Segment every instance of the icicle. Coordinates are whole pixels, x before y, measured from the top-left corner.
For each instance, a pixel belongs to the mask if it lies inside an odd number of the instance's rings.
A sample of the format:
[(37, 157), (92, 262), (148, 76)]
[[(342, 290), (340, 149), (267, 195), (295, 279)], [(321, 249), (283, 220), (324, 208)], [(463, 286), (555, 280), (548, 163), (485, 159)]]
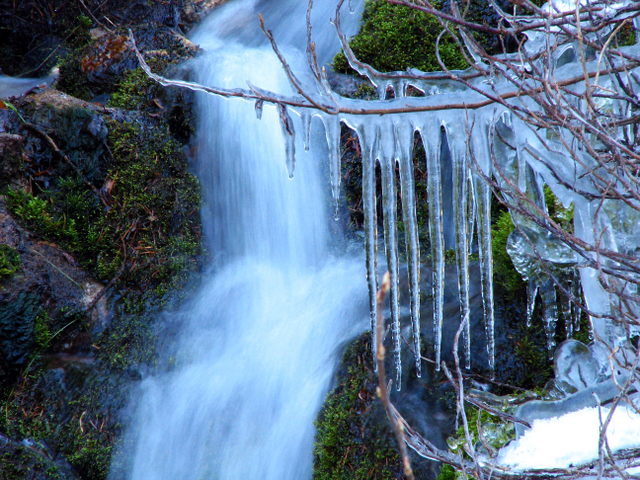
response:
[(325, 127), (325, 131), (328, 145), (329, 153), (330, 174), (332, 195), (334, 202), (334, 217), (337, 221), (339, 217), (338, 212), (340, 191), (341, 171), (341, 154), (340, 149), (341, 129), (341, 125), (339, 117), (334, 115), (322, 115), (322, 119)]
[(366, 121), (366, 125), (358, 125), (357, 132), (362, 153), (363, 175), (363, 202), (367, 279), (371, 320), (371, 326), (373, 361), (373, 366), (377, 365), (376, 360), (377, 350), (376, 352), (377, 340), (376, 335), (377, 301), (376, 296), (378, 288), (377, 275), (377, 222), (376, 199), (375, 157), (376, 143), (375, 127)]
[[(495, 367), (494, 305), (493, 292), (493, 268), (491, 226), (491, 189), (487, 182), (478, 173), (474, 173), (474, 198), (477, 221), (477, 233), (480, 262), (485, 331), (487, 343), (488, 363), (492, 373)], [(479, 169), (484, 176), (491, 177), (491, 156), (489, 146), (489, 133), (486, 122), (481, 116), (477, 115), (473, 129), (469, 133), (473, 149), (472, 165), (474, 171)]]
[(487, 343), (487, 350), (490, 370), (494, 372), (495, 362), (494, 317), (493, 284), (493, 267), (492, 252), (491, 229), (491, 190), (488, 184), (482, 179), (478, 178), (476, 181), (476, 199), (478, 222), (478, 226), (479, 250), (481, 273), (485, 328)]
[[(572, 306), (571, 297), (563, 292), (560, 293), (563, 320), (564, 320), (566, 339), (569, 339), (573, 337), (573, 329), (574, 325), (572, 313)], [(573, 277), (570, 280), (566, 281), (564, 286), (566, 290), (570, 292), (572, 289), (572, 285), (575, 280)]]
[(582, 311), (577, 303), (582, 297), (581, 292), (580, 275), (577, 269), (575, 267), (573, 270), (572, 295), (575, 300), (572, 303), (572, 317), (574, 325), (574, 331), (576, 332), (580, 331), (581, 325), (581, 315)]
[(278, 104), (278, 111), (283, 135), (285, 142), (285, 146), (286, 164), (289, 178), (293, 178), (295, 167), (295, 132), (292, 120), (285, 106), (281, 104)]
[(526, 326), (531, 327), (532, 317), (535, 309), (536, 299), (538, 292), (538, 284), (534, 279), (530, 278), (527, 284), (527, 299), (526, 316), (527, 314)]
[(459, 145), (464, 145), (464, 140), (458, 137), (464, 133), (456, 125), (446, 128), (453, 167), (453, 203), (455, 222), (455, 247), (457, 266), (461, 321), (464, 325), (463, 336), (465, 347), (465, 365), (468, 370), (471, 366), (470, 304), (469, 295), (469, 252), (470, 248), (468, 236), (468, 222), (467, 218), (468, 206), (468, 194), (467, 190), (469, 174), (469, 170), (466, 161), (466, 157), (460, 150)]
[(392, 335), (396, 373), (396, 389), (400, 392), (402, 369), (399, 307), (399, 293), (398, 286), (399, 266), (397, 240), (397, 194), (395, 170), (395, 133), (392, 125), (378, 125), (377, 135), (378, 141), (378, 158), (380, 165), (383, 202), (384, 224), (384, 237), (387, 262), (391, 285), (389, 298), (391, 315)]
[(467, 180), (468, 197), (467, 206), (467, 213), (466, 211), (467, 219), (468, 245), (468, 256), (471, 256), (474, 237), (474, 233), (476, 230), (476, 219), (477, 217), (475, 197), (475, 190), (473, 177), (468, 171)]
[(557, 299), (554, 281), (550, 279), (542, 284), (539, 291), (544, 310), (543, 317), (544, 325), (547, 338), (547, 344), (549, 359), (553, 358), (553, 351), (556, 345), (555, 338), (556, 326), (558, 314), (557, 313)]
[(440, 158), (440, 140), (441, 136), (440, 123), (434, 119), (422, 127), (421, 134), (426, 154), (428, 182), (429, 230), (431, 245), (432, 269), (433, 311), (435, 343), (435, 354), (436, 370), (440, 370), (444, 297), (444, 278), (445, 274), (444, 253), (444, 242), (442, 213)]
[(379, 100), (385, 100), (386, 98), (387, 89), (389, 85), (389, 83), (381, 79), (377, 85), (375, 85), (376, 89), (376, 93), (378, 97)]
[(399, 164), (402, 204), (402, 211), (406, 242), (410, 291), (410, 304), (416, 372), (417, 377), (421, 377), (421, 368), (420, 311), (420, 255), (416, 208), (412, 154), (413, 150), (414, 130), (412, 123), (405, 121), (396, 124), (396, 137), (397, 143), (396, 154)]
[(264, 101), (261, 99), (260, 99), (255, 102), (255, 110), (256, 116), (258, 120), (261, 120), (262, 116)]
[[(399, 79), (394, 79), (390, 81), (388, 85), (390, 85), (393, 90), (395, 98), (402, 98), (406, 97), (407, 90), (408, 86), (408, 80), (403, 78), (397, 78)], [(386, 98), (386, 87), (384, 94)]]
[(309, 151), (310, 145), (310, 127), (313, 116), (307, 109), (301, 109), (300, 113), (300, 117), (302, 126), (302, 131), (303, 143), (305, 151)]

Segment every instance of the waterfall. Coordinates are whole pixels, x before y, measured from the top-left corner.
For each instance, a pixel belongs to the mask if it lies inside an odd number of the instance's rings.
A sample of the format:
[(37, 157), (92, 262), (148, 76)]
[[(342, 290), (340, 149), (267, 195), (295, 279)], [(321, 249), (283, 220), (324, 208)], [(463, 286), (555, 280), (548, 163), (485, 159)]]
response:
[[(490, 178), (505, 196), (516, 192), (542, 212), (546, 211), (543, 186), (547, 185), (564, 206), (575, 205), (575, 238), (624, 254), (637, 251), (638, 227), (637, 200), (594, 200), (605, 187), (627, 179), (600, 172), (596, 184), (588, 174), (601, 167), (586, 149), (574, 149), (559, 140), (562, 128), (542, 135), (516, 112), (537, 112), (535, 101), (521, 94), (498, 64), (489, 77), (470, 77), (459, 85), (426, 74), (397, 72), (387, 76), (372, 72), (350, 59), (351, 66), (372, 81), (380, 99), (368, 101), (338, 97), (327, 86), (326, 78), (307, 64), (307, 56), (297, 48), (306, 44), (304, 10), (307, 2), (248, 0), (223, 4), (192, 38), (208, 52), (197, 62), (198, 82), (255, 100), (255, 104), (217, 98), (200, 98), (200, 173), (205, 189), (204, 228), (209, 250), (218, 256), (218, 266), (190, 311), (177, 348), (174, 368), (164, 375), (146, 380), (133, 437), (132, 479), (167, 479), (306, 478), (311, 468), (312, 422), (330, 378), (333, 348), (361, 326), (347, 320), (366, 317), (362, 259), (331, 258), (327, 222), (340, 194), (340, 130), (343, 123), (356, 132), (362, 153), (365, 244), (370, 319), (375, 319), (378, 261), (378, 227), (376, 207), (376, 170), (379, 165), (382, 195), (384, 249), (391, 280), (389, 336), (393, 344), (397, 388), (401, 388), (401, 338), (412, 336), (417, 376), (420, 372), (420, 264), (411, 158), (416, 133), (426, 151), (432, 278), (433, 325), (436, 369), (440, 366), (445, 319), (445, 248), (453, 243), (466, 362), (471, 364), (470, 287), (480, 287), (485, 323), (484, 341), (489, 367), (494, 368), (494, 316)], [(508, 248), (516, 267), (529, 280), (529, 313), (539, 293), (551, 352), (557, 317), (557, 296), (547, 274), (538, 275), (538, 263), (578, 269), (594, 335), (615, 347), (624, 347), (628, 335), (606, 315), (614, 307), (608, 292), (601, 287), (591, 252), (582, 259), (540, 225), (542, 219), (510, 212), (519, 231), (510, 237)], [(596, 344), (590, 354), (603, 380), (562, 401), (567, 411), (593, 401), (593, 391), (608, 399), (621, 373), (607, 373), (609, 357), (598, 354)], [(564, 50), (554, 51), (549, 59), (556, 81), (567, 82), (578, 95), (588, 87), (578, 80), (585, 71), (600, 74), (600, 60), (560, 62)], [(410, 319), (401, 318), (396, 169), (399, 173), (402, 223), (406, 234)], [(303, 87), (293, 90), (283, 69), (254, 21), (259, 12)], [(533, 62), (546, 47), (546, 33), (529, 37), (524, 47)], [(332, 7), (325, 3), (315, 10), (314, 29), (325, 24)], [(531, 401), (519, 413), (525, 419), (550, 413)], [(565, 321), (574, 322), (578, 307), (564, 302)], [(317, 46), (320, 63), (328, 61), (333, 46)], [(637, 315), (637, 304), (620, 308), (623, 315)], [(470, 254), (477, 248), (479, 268), (471, 270)], [(406, 97), (408, 85), (425, 96)], [(626, 52), (637, 56), (640, 45), (624, 47)], [(394, 90), (393, 100), (385, 100), (388, 86)], [(504, 102), (488, 102), (498, 92)], [(611, 74), (602, 74), (599, 80), (611, 82)], [(403, 331), (403, 323), (411, 323), (411, 332)], [(198, 85), (172, 82), (198, 90)]]
[[(298, 153), (295, 178), (289, 179), (277, 109), (265, 104), (259, 120), (253, 104), (203, 96), (199, 97), (198, 163), (205, 194), (203, 222), (207, 247), (216, 259), (216, 267), (188, 310), (169, 372), (144, 380), (135, 419), (125, 442), (131, 456), (123, 476), (135, 480), (236, 480), (240, 478), (284, 480), (310, 478), (312, 466), (313, 423), (331, 381), (338, 346), (366, 326), (368, 315), (364, 261), (358, 258), (336, 257), (330, 253), (331, 204), (327, 200), (330, 184), (321, 166), (323, 153)], [(258, 87), (288, 94), (290, 88), (280, 64), (257, 27), (260, 12), (274, 32), (295, 63), (295, 45), (305, 45), (305, 23), (291, 22), (291, 18), (305, 18), (306, 1), (270, 2), (260, 1), (231, 2), (220, 8), (194, 33), (193, 38), (205, 51), (193, 68), (200, 83), (233, 86), (249, 81)], [(318, 53), (325, 61), (337, 46), (319, 46)], [(313, 123), (311, 141), (324, 134)], [(314, 16), (314, 22), (321, 31), (323, 18)], [(317, 43), (325, 36), (316, 30)], [(324, 22), (330, 27), (326, 11)]]

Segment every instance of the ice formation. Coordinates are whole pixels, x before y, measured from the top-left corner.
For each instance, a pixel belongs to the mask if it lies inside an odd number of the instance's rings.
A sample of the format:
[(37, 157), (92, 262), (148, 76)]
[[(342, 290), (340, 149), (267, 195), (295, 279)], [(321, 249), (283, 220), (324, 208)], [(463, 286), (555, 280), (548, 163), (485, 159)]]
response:
[[(343, 123), (357, 134), (362, 152), (364, 220), (367, 273), (372, 323), (376, 318), (377, 260), (376, 164), (380, 166), (383, 199), (384, 245), (391, 282), (391, 332), (398, 380), (401, 372), (401, 328), (398, 308), (400, 276), (398, 251), (396, 169), (399, 171), (404, 229), (406, 237), (414, 354), (417, 368), (420, 373), (419, 250), (411, 158), (415, 132), (419, 134), (427, 156), (429, 223), (433, 278), (433, 326), (435, 334), (435, 362), (440, 366), (444, 294), (443, 288), (445, 247), (443, 217), (442, 145), (447, 143), (454, 172), (448, 182), (453, 185), (455, 246), (466, 362), (470, 364), (469, 301), (469, 261), (473, 237), (477, 238), (489, 367), (494, 367), (494, 320), (490, 218), (492, 191), (486, 180), (493, 178), (506, 193), (518, 189), (534, 207), (546, 212), (543, 190), (545, 183), (565, 207), (574, 204), (574, 235), (579, 241), (636, 257), (640, 232), (640, 209), (635, 198), (598, 201), (598, 194), (610, 183), (621, 183), (610, 171), (601, 170), (586, 148), (574, 148), (562, 141), (572, 137), (560, 127), (543, 138), (530, 124), (512, 113), (515, 108), (535, 113), (541, 108), (530, 98), (519, 93), (500, 64), (476, 64), (491, 75), (474, 76), (472, 70), (458, 73), (468, 85), (445, 78), (442, 73), (429, 74), (412, 70), (382, 74), (361, 63), (346, 51), (351, 66), (373, 83), (380, 99), (367, 101), (341, 97), (331, 90), (324, 71), (314, 64), (313, 45), (310, 41), (306, 50), (312, 73), (300, 79), (289, 76), (298, 94), (280, 95), (250, 85), (250, 89), (204, 88), (184, 81), (171, 83), (227, 96), (238, 96), (256, 100), (256, 113), (260, 116), (263, 102), (277, 103), (286, 149), (287, 169), (292, 176), (295, 164), (294, 131), (302, 132), (305, 150), (309, 148), (310, 121), (318, 116), (324, 124), (328, 145), (332, 196), (337, 203), (340, 192), (340, 130)], [(595, 336), (614, 348), (623, 344), (628, 334), (607, 317), (613, 307), (623, 314), (638, 318), (638, 302), (612, 306), (611, 296), (601, 287), (602, 273), (593, 268), (597, 254), (593, 252), (580, 256), (539, 224), (547, 221), (510, 212), (518, 230), (509, 240), (509, 251), (519, 272), (529, 283), (529, 318), (538, 296), (542, 303), (550, 353), (558, 317), (556, 288), (557, 272), (564, 272), (564, 288), (578, 298), (581, 286)], [(592, 56), (577, 62), (580, 46), (567, 40), (556, 26), (529, 33), (524, 52), (538, 63), (537, 67), (578, 95), (585, 91), (584, 74), (594, 75), (601, 86), (611, 85), (610, 74), (603, 72), (602, 59)], [(579, 326), (579, 309), (563, 294), (561, 305), (569, 333)], [(623, 8), (632, 2), (627, 0), (592, 13), (602, 21), (631, 14)], [(602, 107), (624, 118), (633, 115), (627, 102), (601, 98)], [(564, 12), (575, 8), (575, 1), (559, 0), (543, 8)], [(640, 67), (627, 72), (627, 88), (633, 90)], [(628, 55), (640, 55), (639, 45), (620, 48)], [(408, 86), (424, 93), (422, 97), (407, 97)], [(583, 105), (564, 105), (579, 114)], [(394, 90), (394, 99), (386, 99), (388, 89)], [(541, 87), (532, 78), (529, 88)], [(631, 286), (625, 291), (632, 295), (638, 294)], [(640, 26), (638, 16), (633, 21), (637, 31)], [(340, 34), (340, 16), (334, 20)], [(620, 264), (607, 266), (620, 272)], [(501, 94), (503, 102), (490, 101)]]
[[(420, 264), (411, 164), (414, 132), (419, 132), (427, 157), (429, 232), (433, 265), (433, 318), (436, 364), (440, 365), (443, 314), (444, 242), (442, 193), (446, 180), (453, 184), (455, 247), (467, 366), (470, 362), (469, 302), (469, 255), (475, 233), (479, 255), (486, 330), (486, 342), (490, 367), (494, 366), (494, 324), (490, 216), (492, 192), (485, 179), (493, 177), (506, 192), (517, 187), (542, 211), (546, 211), (543, 189), (545, 183), (565, 206), (574, 205), (575, 234), (581, 240), (593, 244), (598, 241), (609, 250), (635, 254), (640, 233), (637, 204), (625, 205), (621, 200), (606, 200), (602, 206), (589, 193), (616, 179), (605, 171), (600, 175), (598, 186), (588, 174), (593, 172), (595, 161), (585, 149), (570, 152), (563, 141), (561, 128), (557, 138), (542, 140), (530, 125), (512, 113), (510, 106), (535, 111), (538, 107), (530, 98), (514, 95), (514, 88), (497, 66), (485, 66), (494, 69), (492, 81), (468, 76), (469, 87), (441, 79), (441, 75), (411, 71), (380, 74), (347, 54), (351, 66), (373, 83), (380, 97), (376, 102), (341, 98), (327, 91), (325, 104), (332, 103), (328, 113), (301, 107), (292, 108), (303, 120), (315, 114), (324, 121), (331, 154), (332, 191), (339, 191), (338, 127), (341, 122), (357, 133), (363, 154), (363, 190), (368, 277), (372, 322), (375, 317), (377, 239), (375, 197), (375, 165), (379, 163), (383, 190), (384, 242), (388, 270), (391, 276), (391, 323), (397, 373), (401, 371), (398, 304), (398, 269), (395, 169), (400, 171), (402, 214), (408, 246), (407, 258), (411, 300), (413, 347), (419, 372), (420, 331), (418, 279)], [(596, 336), (614, 347), (622, 344), (626, 336), (611, 320), (599, 317), (610, 312), (610, 298), (599, 283), (591, 264), (539, 225), (540, 219), (531, 219), (511, 211), (517, 229), (509, 240), (509, 251), (517, 268), (529, 284), (529, 319), (538, 296), (541, 300), (550, 355), (555, 345), (553, 338), (560, 304), (568, 334), (579, 327), (580, 309), (571, 302), (571, 295), (557, 296), (556, 281), (561, 280), (565, 289), (578, 299), (582, 283), (587, 306), (595, 315), (590, 320)], [(555, 81), (560, 82), (584, 75), (583, 66), (575, 60), (578, 46), (568, 42), (550, 53), (546, 61), (554, 67)], [(525, 48), (531, 56), (559, 42), (557, 37), (544, 34), (530, 34)], [(448, 146), (453, 167), (453, 178), (443, 180), (441, 151), (444, 141)], [(576, 8), (575, 2), (563, 1), (544, 7), (562, 12)], [(622, 2), (600, 12), (603, 17), (612, 18), (629, 2)], [(601, 58), (586, 59), (587, 72), (601, 71)], [(497, 92), (510, 99), (509, 106), (485, 100)], [(619, 115), (631, 115), (624, 103), (610, 102)], [(579, 95), (585, 88), (584, 82), (574, 81), (569, 87)], [(424, 97), (406, 97), (409, 85), (424, 93)], [(601, 86), (610, 81), (606, 74), (598, 74)], [(639, 54), (639, 47), (624, 47), (629, 54)], [(394, 91), (394, 99), (385, 100), (389, 88)], [(568, 162), (572, 153), (579, 158)]]

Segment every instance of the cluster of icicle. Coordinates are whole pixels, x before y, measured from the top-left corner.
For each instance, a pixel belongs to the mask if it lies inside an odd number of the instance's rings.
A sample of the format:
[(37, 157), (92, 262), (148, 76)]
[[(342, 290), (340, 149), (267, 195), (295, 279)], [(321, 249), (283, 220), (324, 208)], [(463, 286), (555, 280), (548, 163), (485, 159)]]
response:
[[(608, 248), (616, 250), (621, 237), (637, 244), (637, 225), (624, 231), (617, 227), (580, 192), (599, 194), (589, 175), (596, 161), (585, 152), (570, 152), (581, 157), (581, 162), (567, 161), (571, 156), (561, 141), (547, 140), (545, 145), (527, 123), (512, 115), (509, 107), (487, 101), (490, 96), (506, 95), (512, 105), (535, 111), (540, 108), (528, 98), (519, 96), (498, 65), (477, 64), (476, 68), (488, 70), (490, 76), (461, 73), (474, 88), (443, 78), (443, 74), (432, 74), (415, 71), (380, 74), (347, 55), (352, 68), (368, 78), (376, 88), (380, 99), (368, 101), (341, 97), (331, 90), (326, 75), (309, 61), (315, 82), (301, 82), (281, 57), (295, 91), (306, 93), (292, 96), (263, 91), (256, 87), (230, 90), (165, 79), (152, 74), (139, 55), (146, 73), (165, 85), (177, 85), (218, 95), (256, 98), (256, 114), (260, 119), (264, 102), (277, 104), (285, 146), (287, 171), (292, 178), (295, 167), (296, 130), (301, 131), (305, 150), (310, 148), (310, 127), (312, 118), (319, 117), (324, 125), (329, 151), (331, 189), (337, 207), (340, 194), (341, 161), (340, 144), (342, 123), (357, 133), (362, 153), (366, 259), (372, 331), (375, 336), (377, 274), (376, 163), (380, 166), (383, 202), (385, 252), (391, 280), (390, 305), (397, 388), (401, 386), (401, 331), (399, 309), (399, 274), (396, 167), (400, 176), (402, 216), (406, 238), (413, 345), (417, 375), (421, 373), (420, 344), (420, 259), (412, 158), (415, 132), (419, 133), (426, 153), (428, 184), (429, 228), (432, 261), (433, 319), (435, 338), (435, 361), (438, 369), (441, 359), (444, 297), (445, 253), (441, 174), (441, 142), (447, 142), (452, 163), (456, 259), (466, 364), (470, 364), (470, 339), (469, 271), (473, 237), (479, 254), (487, 350), (490, 369), (494, 367), (494, 320), (491, 233), (491, 189), (485, 179), (493, 177), (504, 189), (514, 184), (545, 212), (543, 188), (546, 183), (565, 207), (575, 204), (574, 223), (575, 235), (590, 244), (596, 245), (596, 232), (607, 232)], [(534, 275), (537, 265), (527, 265), (527, 248), (536, 251), (530, 255), (570, 269), (580, 266), (574, 253), (563, 245), (556, 245), (534, 228), (527, 243), (512, 241), (509, 249), (529, 285), (529, 318), (537, 295), (542, 299), (549, 348), (552, 349), (557, 313), (555, 289), (549, 278)], [(581, 77), (584, 67), (576, 61), (578, 47), (569, 43), (553, 49), (554, 37), (545, 32), (531, 33), (525, 47), (531, 58), (543, 50), (552, 50), (550, 61), (556, 81)], [(592, 311), (606, 313), (610, 301), (590, 268), (580, 268), (579, 274), (587, 304)], [(610, 106), (618, 116), (630, 116), (629, 105), (616, 101)], [(600, 12), (606, 16), (614, 16), (631, 1), (626, 0)], [(561, 310), (577, 324), (577, 310), (566, 301)], [(512, 212), (512, 218), (522, 233), (532, 226)], [(602, 68), (595, 59), (583, 65), (591, 73)], [(605, 337), (611, 325), (599, 327), (592, 317), (592, 327)], [(555, 8), (575, 8), (574, 0), (558, 1)], [(584, 92), (584, 83), (578, 82), (571, 87), (578, 95)], [(421, 97), (406, 96), (409, 86), (423, 93)], [(617, 212), (640, 211), (616, 204), (612, 207)], [(626, 47), (632, 55), (640, 54), (640, 47)], [(577, 278), (572, 278), (570, 289), (578, 288)], [(394, 99), (385, 100), (388, 90), (393, 90)], [(610, 80), (604, 74), (599, 77), (602, 84)], [(640, 20), (634, 18), (635, 29), (640, 29)]]
[[(426, 153), (428, 186), (429, 232), (433, 265), (433, 302), (436, 364), (440, 365), (444, 299), (445, 249), (442, 212), (441, 141), (448, 142), (453, 169), (455, 244), (466, 360), (470, 364), (470, 336), (469, 269), (473, 233), (477, 232), (489, 362), (493, 368), (494, 341), (491, 234), (490, 230), (491, 190), (475, 168), (481, 168), (484, 175), (491, 175), (488, 151), (489, 117), (493, 117), (493, 111), (485, 110), (469, 113), (478, 119), (473, 142), (467, 142), (467, 119), (464, 112), (438, 111), (384, 116), (332, 115), (299, 109), (302, 122), (305, 149), (309, 147), (309, 128), (312, 116), (320, 117), (324, 125), (330, 153), (330, 172), (334, 201), (339, 201), (341, 164), (340, 143), (341, 122), (351, 128), (358, 135), (363, 161), (363, 201), (366, 257), (372, 329), (375, 336), (378, 242), (376, 200), (376, 164), (379, 164), (382, 184), (384, 241), (387, 265), (391, 280), (390, 299), (391, 329), (397, 375), (396, 386), (400, 387), (401, 357), (401, 340), (399, 306), (399, 272), (396, 168), (399, 173), (399, 180), (410, 292), (410, 304), (413, 344), (417, 374), (421, 371), (420, 348), (420, 254), (414, 183), (413, 149), (415, 132), (419, 133)], [(287, 150), (291, 155), (294, 142), (289, 139)], [(289, 156), (288, 166), (294, 162)], [(396, 99), (402, 94), (398, 89)]]
[[(546, 152), (537, 137), (525, 123), (513, 117), (507, 107), (494, 103), (471, 109), (463, 106), (480, 103), (487, 98), (472, 90), (447, 80), (434, 80), (431, 75), (420, 72), (399, 72), (395, 75), (377, 75), (367, 66), (352, 62), (351, 66), (374, 83), (380, 100), (368, 101), (339, 98), (338, 104), (345, 113), (329, 114), (313, 108), (293, 108), (300, 118), (305, 150), (309, 148), (309, 132), (312, 117), (319, 117), (324, 125), (329, 149), (332, 192), (337, 205), (340, 193), (340, 142), (341, 122), (351, 128), (358, 136), (362, 153), (366, 256), (372, 331), (375, 336), (377, 273), (376, 163), (380, 168), (383, 200), (384, 240), (387, 265), (391, 280), (390, 300), (391, 328), (396, 370), (396, 387), (400, 389), (401, 363), (401, 331), (399, 311), (399, 267), (395, 170), (399, 170), (404, 229), (406, 238), (413, 345), (417, 375), (421, 372), (420, 347), (420, 259), (412, 158), (415, 132), (419, 133), (426, 153), (428, 186), (429, 224), (433, 279), (433, 321), (435, 337), (435, 361), (438, 369), (441, 359), (444, 295), (445, 251), (442, 214), (441, 143), (447, 141), (452, 164), (456, 262), (466, 364), (470, 365), (470, 340), (469, 272), (472, 237), (476, 235), (480, 266), (487, 350), (490, 369), (494, 369), (494, 319), (491, 232), (491, 190), (485, 179), (500, 176), (516, 167), (511, 179), (528, 195), (536, 197), (540, 207), (546, 209), (541, 191), (546, 182), (567, 207), (575, 202), (577, 221), (586, 228), (593, 222), (591, 209), (580, 210), (584, 199), (560, 186), (574, 182), (581, 167), (572, 165), (567, 178), (558, 178), (540, 158), (562, 163), (569, 157), (558, 141), (556, 152)], [(548, 277), (541, 280), (529, 275), (529, 321), (538, 293), (542, 299), (549, 349), (553, 348), (557, 312), (555, 287)], [(287, 166), (291, 177), (295, 164), (295, 134), (292, 120), (284, 106), (280, 105), (280, 114), (287, 155)], [(562, 305), (569, 333), (579, 323), (579, 311), (568, 300)], [(582, 68), (576, 61), (557, 71), (558, 79), (582, 74)], [(575, 255), (565, 247), (561, 250), (559, 263), (575, 267)], [(508, 92), (510, 84), (496, 76), (494, 84), (483, 87)], [(535, 49), (549, 41), (545, 38), (530, 38), (529, 47)], [(405, 96), (409, 85), (425, 95), (417, 98)], [(507, 131), (515, 143), (503, 143), (504, 132), (496, 134), (499, 129)], [(359, 114), (386, 108), (391, 114)], [(433, 107), (420, 112), (406, 111), (420, 105)], [(514, 101), (532, 108), (536, 106), (521, 98)], [(575, 292), (578, 287), (577, 277), (569, 280)], [(539, 253), (545, 258), (547, 245), (540, 245)], [(390, 89), (394, 92), (393, 100), (384, 100)], [(492, 174), (496, 164), (501, 170), (501, 174)], [(330, 99), (335, 102), (337, 97), (334, 93)], [(565, 47), (556, 56), (567, 52)], [(518, 248), (512, 246), (513, 256)], [(479, 81), (475, 88), (483, 88)]]

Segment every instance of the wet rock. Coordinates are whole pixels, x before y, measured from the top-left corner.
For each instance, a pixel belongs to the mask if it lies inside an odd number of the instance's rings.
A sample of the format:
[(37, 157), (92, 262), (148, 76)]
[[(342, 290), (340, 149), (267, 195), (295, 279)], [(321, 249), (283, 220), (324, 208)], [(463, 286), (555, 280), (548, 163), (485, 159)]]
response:
[(20, 168), (22, 159), (22, 148), (24, 143), (24, 139), (21, 135), (6, 133), (0, 133), (0, 157), (2, 160), (0, 163), (0, 188), (4, 187), (12, 179), (16, 177)]
[(46, 480), (74, 480), (78, 478), (73, 472), (72, 468), (64, 459), (54, 457), (46, 445), (27, 439), (20, 442), (10, 438), (0, 433), (0, 478), (13, 479)]
[(206, 17), (214, 8), (223, 3), (226, 0), (196, 0), (188, 2), (181, 11), (181, 26), (188, 28), (198, 23)]
[[(127, 73), (139, 67), (139, 63), (125, 30), (118, 32), (102, 32), (83, 50), (76, 52), (67, 59), (61, 69), (58, 88), (72, 95), (88, 100), (102, 94), (114, 92)], [(156, 71), (162, 71), (167, 65), (176, 60), (191, 57), (197, 52), (197, 46), (171, 28), (164, 26), (145, 26), (132, 29), (139, 50), (144, 53), (146, 61), (152, 65)]]
[(12, 372), (26, 365), (34, 349), (35, 343), (35, 319), (39, 312), (39, 299), (37, 295), (23, 291), (0, 302), (0, 368), (7, 372)]

